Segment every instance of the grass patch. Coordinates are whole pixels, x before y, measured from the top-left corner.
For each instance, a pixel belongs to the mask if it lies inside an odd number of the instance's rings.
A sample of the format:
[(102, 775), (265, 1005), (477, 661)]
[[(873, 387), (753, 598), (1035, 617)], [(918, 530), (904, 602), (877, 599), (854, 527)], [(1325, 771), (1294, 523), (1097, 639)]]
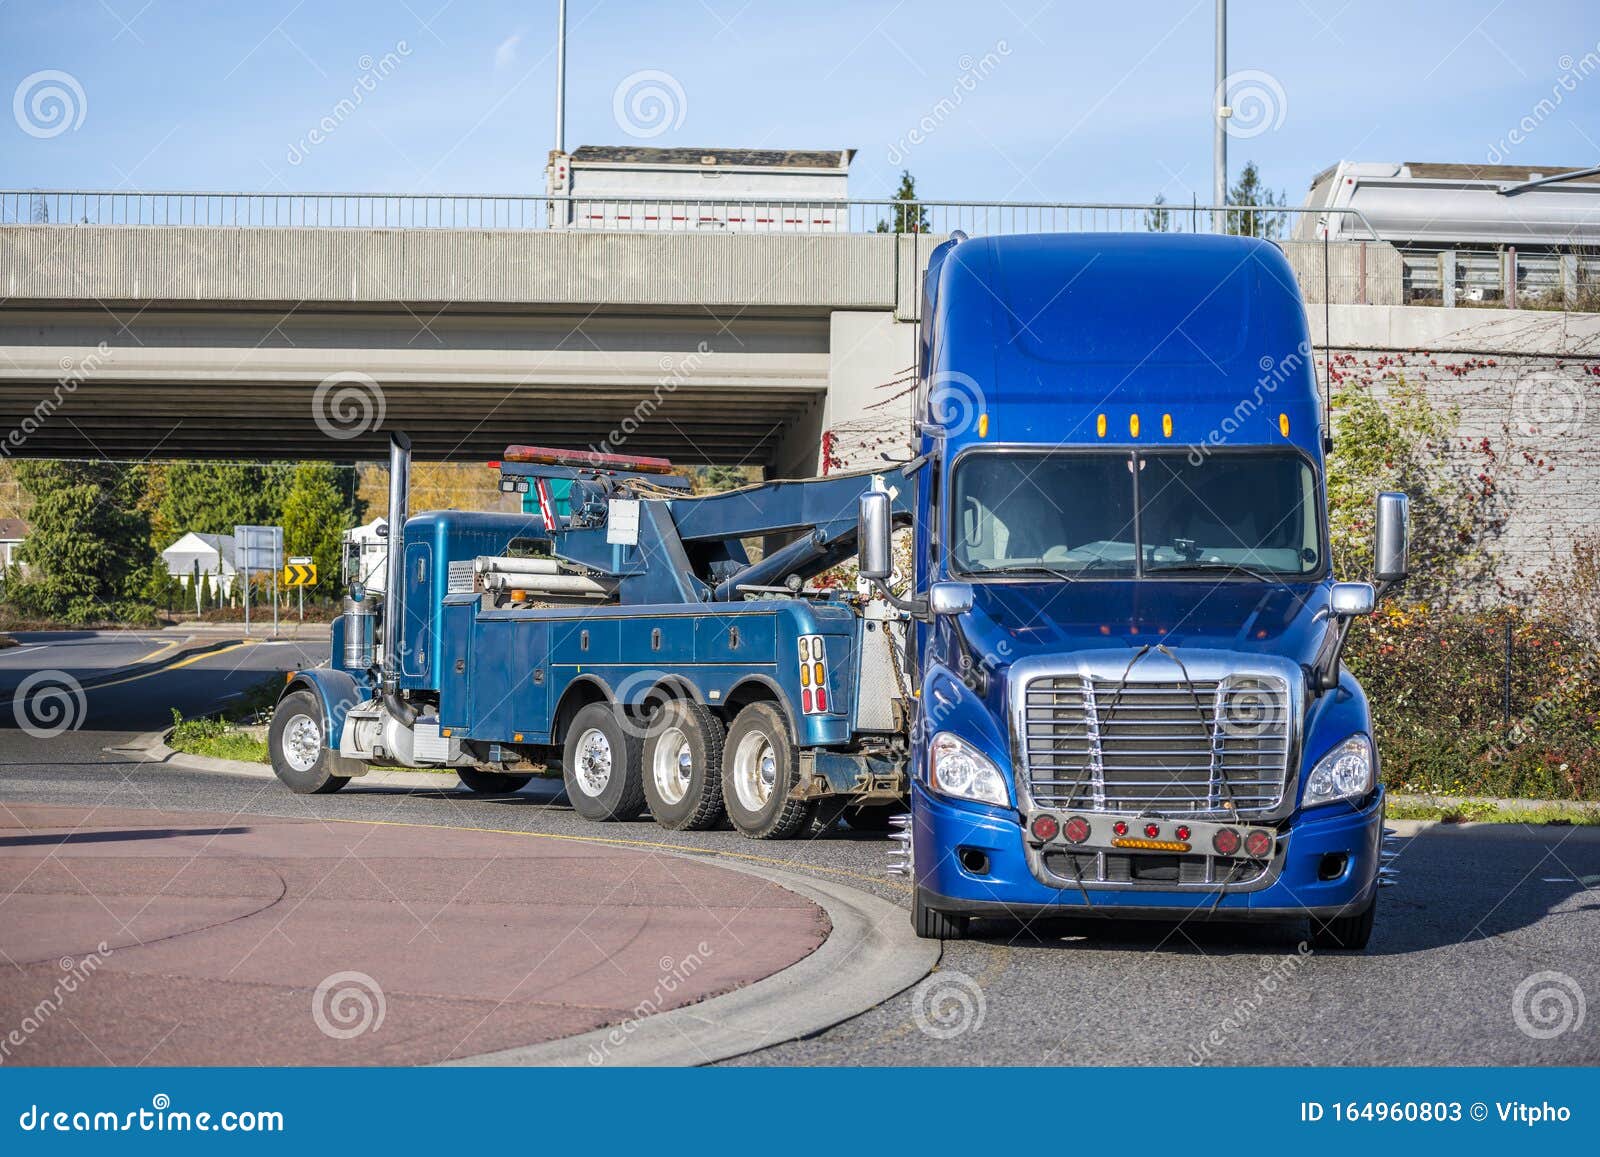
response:
[(1600, 809), (1562, 806), (1557, 804), (1534, 808), (1504, 808), (1491, 800), (1463, 800), (1436, 804), (1407, 802), (1390, 800), (1384, 816), (1388, 819), (1434, 821), (1449, 823), (1487, 823), (1566, 826), (1600, 826)]
[(186, 753), (217, 758), (263, 763), (269, 762), (269, 750), (267, 742), (220, 718), (184, 720), (177, 709), (173, 709), (174, 726), (167, 742), (175, 750)]

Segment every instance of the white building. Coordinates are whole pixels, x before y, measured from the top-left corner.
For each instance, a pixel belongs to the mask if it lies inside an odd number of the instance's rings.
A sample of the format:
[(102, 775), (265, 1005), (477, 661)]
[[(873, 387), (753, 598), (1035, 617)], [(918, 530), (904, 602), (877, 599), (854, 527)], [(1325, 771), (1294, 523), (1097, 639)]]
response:
[(856, 150), (795, 150), (582, 146), (571, 154), (551, 153), (547, 173), (547, 193), (551, 197), (549, 222), (553, 227), (661, 231), (806, 232), (848, 231), (848, 168)]
[(220, 534), (205, 534), (189, 532), (161, 552), (169, 574), (179, 579), (187, 590), (196, 572), (196, 563), (201, 576), (209, 576), (209, 593), (214, 597), (231, 595), (235, 574), (234, 558), (236, 541), (232, 535)]
[(1325, 231), (1332, 240), (1381, 240), (1399, 248), (1404, 264), (1406, 301), (1451, 304), (1470, 302), (1525, 303), (1544, 295), (1587, 296), (1600, 287), (1600, 169), (1496, 164), (1344, 162), (1314, 176), (1303, 207), (1353, 210), (1358, 213), (1329, 214), (1325, 222), (1315, 213), (1297, 214), (1296, 235), (1301, 240), (1321, 239)]
[(0, 518), (0, 582), (4, 579), (4, 571), (14, 564), (20, 565), (17, 554), (22, 543), (26, 538), (30, 528), (25, 521), (19, 518)]

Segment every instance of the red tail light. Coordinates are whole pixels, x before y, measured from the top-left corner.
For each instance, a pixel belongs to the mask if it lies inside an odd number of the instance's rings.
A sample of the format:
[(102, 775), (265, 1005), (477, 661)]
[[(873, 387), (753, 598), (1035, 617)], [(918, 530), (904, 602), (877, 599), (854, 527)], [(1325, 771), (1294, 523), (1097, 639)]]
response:
[(1222, 828), (1216, 832), (1212, 841), (1214, 850), (1221, 856), (1233, 856), (1240, 848), (1240, 835), (1232, 828)]
[(1186, 825), (1179, 825), (1176, 829), (1175, 835), (1178, 840), (1183, 841), (1189, 840), (1191, 835), (1191, 829)]
[(1090, 836), (1090, 823), (1082, 817), (1073, 817), (1068, 820), (1063, 829), (1063, 835), (1070, 843), (1079, 844), (1083, 842)]
[(1148, 823), (1144, 829), (1144, 833), (1147, 838), (1154, 839), (1158, 837), (1160, 833), (1159, 825), (1152, 823)]
[(1128, 825), (1125, 821), (1118, 820), (1113, 825), (1113, 831), (1116, 836), (1125, 836), (1129, 830)]
[(1252, 831), (1245, 840), (1245, 850), (1249, 857), (1257, 859), (1266, 859), (1270, 853), (1272, 846), (1272, 840), (1269, 834), (1263, 831)]
[(1055, 837), (1059, 830), (1058, 822), (1053, 816), (1043, 815), (1037, 817), (1032, 821), (1031, 830), (1034, 838), (1042, 842), (1047, 842)]

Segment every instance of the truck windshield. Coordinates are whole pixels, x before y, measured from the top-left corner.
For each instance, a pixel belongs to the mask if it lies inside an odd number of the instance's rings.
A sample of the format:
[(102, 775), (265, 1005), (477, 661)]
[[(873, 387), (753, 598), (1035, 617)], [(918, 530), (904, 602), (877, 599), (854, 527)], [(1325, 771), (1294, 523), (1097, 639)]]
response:
[(1325, 570), (1316, 482), (1311, 466), (1296, 453), (1265, 450), (1217, 453), (1193, 459), (1187, 451), (1145, 453), (996, 451), (967, 454), (958, 464), (953, 481), (950, 544), (952, 572), (965, 575), (1053, 575), (1066, 578), (1177, 577), (1208, 573), (1259, 579), (1303, 578)]

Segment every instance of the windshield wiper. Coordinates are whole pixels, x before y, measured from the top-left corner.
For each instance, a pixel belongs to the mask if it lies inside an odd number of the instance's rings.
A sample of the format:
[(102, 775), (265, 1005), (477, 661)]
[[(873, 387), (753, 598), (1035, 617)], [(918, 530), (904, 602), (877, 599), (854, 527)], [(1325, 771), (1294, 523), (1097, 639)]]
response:
[(1287, 581), (1287, 577), (1280, 574), (1268, 574), (1243, 564), (1217, 561), (1197, 561), (1159, 565), (1148, 565), (1145, 569), (1145, 574), (1209, 572), (1241, 574), (1262, 582), (1282, 583)]
[(1068, 582), (1076, 582), (1078, 576), (1064, 570), (1042, 565), (1030, 565), (991, 568), (987, 573), (994, 574), (1040, 574)]

